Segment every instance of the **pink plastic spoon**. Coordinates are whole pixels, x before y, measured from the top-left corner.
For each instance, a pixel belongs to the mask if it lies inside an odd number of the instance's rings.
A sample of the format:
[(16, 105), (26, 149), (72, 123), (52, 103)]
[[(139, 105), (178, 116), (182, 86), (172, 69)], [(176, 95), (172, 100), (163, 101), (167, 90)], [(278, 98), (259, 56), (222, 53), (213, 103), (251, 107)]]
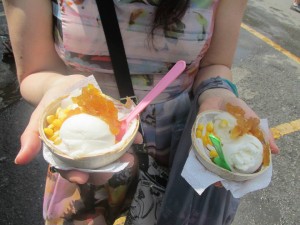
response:
[(121, 140), (125, 133), (127, 129), (129, 123), (143, 110), (171, 83), (183, 72), (186, 67), (186, 62), (181, 60), (176, 63), (170, 70), (156, 85), (139, 103), (126, 117), (121, 120), (121, 125), (120, 130), (117, 136), (117, 140)]

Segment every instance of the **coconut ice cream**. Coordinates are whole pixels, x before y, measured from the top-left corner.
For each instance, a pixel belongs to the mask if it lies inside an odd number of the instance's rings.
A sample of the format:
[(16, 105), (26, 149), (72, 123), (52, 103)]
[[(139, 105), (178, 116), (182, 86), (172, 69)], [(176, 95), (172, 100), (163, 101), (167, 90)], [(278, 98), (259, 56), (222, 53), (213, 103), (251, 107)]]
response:
[(255, 137), (252, 135), (246, 134), (230, 142), (223, 143), (223, 151), (226, 162), (229, 164), (231, 171), (243, 173), (252, 173), (258, 170), (262, 164), (263, 156), (263, 146), (261, 142)]
[(75, 115), (65, 120), (61, 127), (59, 132), (62, 142), (58, 146), (64, 153), (68, 154), (74, 158), (82, 156), (87, 152), (94, 151), (100, 151), (108, 148), (115, 144), (115, 137), (110, 130), (108, 124), (98, 117), (83, 113), (81, 114)]

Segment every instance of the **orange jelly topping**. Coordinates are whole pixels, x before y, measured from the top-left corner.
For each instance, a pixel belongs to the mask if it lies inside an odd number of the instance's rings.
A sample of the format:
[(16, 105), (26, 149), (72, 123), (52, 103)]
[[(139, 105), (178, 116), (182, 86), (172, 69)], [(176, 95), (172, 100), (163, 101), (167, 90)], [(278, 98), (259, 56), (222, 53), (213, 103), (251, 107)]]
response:
[(82, 88), (82, 94), (76, 97), (72, 97), (72, 101), (80, 107), (69, 111), (67, 115), (67, 118), (73, 115), (81, 113), (86, 113), (91, 115), (100, 117), (104, 121), (109, 125), (111, 133), (115, 135), (119, 133), (120, 126), (120, 122), (118, 119), (118, 111), (113, 102), (104, 95), (92, 84), (88, 84), (87, 86)]

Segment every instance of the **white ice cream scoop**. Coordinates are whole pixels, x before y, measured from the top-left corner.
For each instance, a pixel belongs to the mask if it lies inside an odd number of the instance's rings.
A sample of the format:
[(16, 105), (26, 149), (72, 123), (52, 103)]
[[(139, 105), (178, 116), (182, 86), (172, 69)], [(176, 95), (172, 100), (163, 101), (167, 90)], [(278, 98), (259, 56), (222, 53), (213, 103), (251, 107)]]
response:
[(82, 156), (91, 151), (105, 149), (115, 144), (115, 135), (112, 134), (110, 130), (109, 125), (98, 117), (82, 113), (77, 115), (72, 116), (65, 120), (61, 127), (60, 132), (60, 136), (62, 140), (62, 144), (58, 147), (63, 151), (72, 157), (76, 158)]
[(254, 173), (261, 166), (263, 158), (263, 146), (261, 142), (253, 135), (246, 134), (241, 137), (237, 138), (237, 139), (227, 143), (223, 143), (223, 152), (224, 156), (232, 171), (243, 173), (249, 173), (247, 174)]

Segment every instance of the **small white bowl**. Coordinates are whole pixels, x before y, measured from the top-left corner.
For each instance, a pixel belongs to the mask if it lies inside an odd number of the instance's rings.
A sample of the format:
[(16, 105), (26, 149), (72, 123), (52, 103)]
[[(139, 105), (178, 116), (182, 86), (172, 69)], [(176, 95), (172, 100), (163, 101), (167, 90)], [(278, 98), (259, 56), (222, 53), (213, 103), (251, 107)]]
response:
[(252, 179), (256, 177), (265, 172), (267, 168), (271, 165), (271, 156), (270, 147), (269, 150), (269, 165), (267, 166), (261, 166), (260, 170), (254, 173), (250, 174), (239, 173), (226, 170), (226, 169), (220, 167), (214, 163), (212, 161), (209, 156), (209, 153), (205, 146), (203, 145), (202, 140), (196, 137), (196, 132), (198, 124), (207, 124), (208, 122), (213, 120), (215, 116), (219, 114), (224, 111), (214, 111), (210, 110), (212, 111), (206, 111), (202, 113), (198, 114), (192, 128), (191, 136), (192, 140), (193, 149), (197, 158), (200, 162), (206, 169), (227, 180), (236, 181), (244, 181)]
[[(44, 129), (47, 125), (46, 119), (48, 115), (53, 115), (56, 111), (61, 105), (61, 101), (68, 96), (64, 96), (57, 99), (51, 103), (45, 108), (44, 112), (41, 117), (39, 123), (39, 129), (40, 137), (46, 146), (51, 152), (55, 161), (55, 157), (56, 158), (63, 162), (66, 167), (72, 167), (82, 169), (96, 169), (107, 165), (113, 162), (121, 157), (129, 148), (132, 144), (137, 133), (139, 126), (139, 118), (136, 119), (131, 122), (127, 131), (123, 137), (121, 141), (112, 146), (109, 150), (104, 150), (104, 152), (102, 148), (99, 152), (96, 151), (92, 154), (85, 156), (73, 158), (61, 151), (58, 146), (53, 144), (53, 142), (48, 139), (44, 133)], [(122, 111), (128, 113), (129, 109), (124, 105), (118, 101), (107, 96), (109, 99), (113, 100), (117, 108)]]

